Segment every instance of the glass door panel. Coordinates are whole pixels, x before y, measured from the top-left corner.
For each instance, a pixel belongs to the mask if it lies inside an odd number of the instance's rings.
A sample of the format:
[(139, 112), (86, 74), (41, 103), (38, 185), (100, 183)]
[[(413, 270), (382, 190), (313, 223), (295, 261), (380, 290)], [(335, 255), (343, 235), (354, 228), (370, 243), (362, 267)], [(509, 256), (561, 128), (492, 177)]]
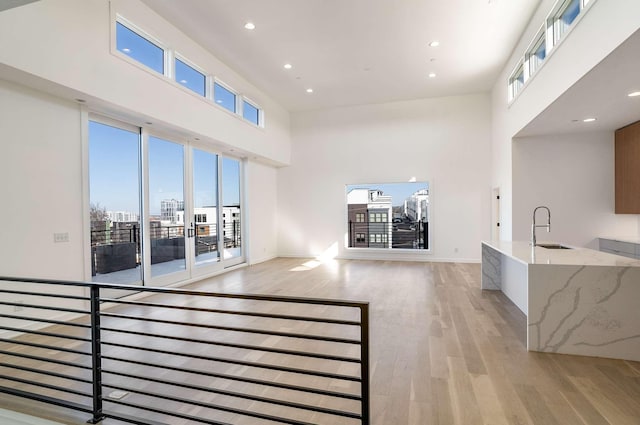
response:
[(223, 158), (222, 163), (222, 198), (223, 206), (222, 213), (223, 243), (225, 266), (234, 265), (240, 261), (230, 261), (230, 260), (243, 258), (242, 243), (242, 225), (241, 202), (241, 178), (240, 161), (230, 158)]
[(149, 222), (151, 273), (152, 278), (186, 270), (185, 249), (185, 241), (184, 162), (184, 146), (173, 142), (150, 136), (148, 140), (148, 170)]
[(194, 261), (196, 266), (208, 265), (219, 262), (218, 235), (218, 162), (218, 155), (194, 148), (192, 152), (193, 192), (193, 221), (195, 228), (195, 236), (192, 240), (194, 244)]
[(141, 211), (140, 204), (140, 136), (139, 131), (128, 130), (94, 121), (89, 121), (89, 168), (91, 263), (92, 282), (123, 284), (142, 284), (142, 260), (140, 224)]

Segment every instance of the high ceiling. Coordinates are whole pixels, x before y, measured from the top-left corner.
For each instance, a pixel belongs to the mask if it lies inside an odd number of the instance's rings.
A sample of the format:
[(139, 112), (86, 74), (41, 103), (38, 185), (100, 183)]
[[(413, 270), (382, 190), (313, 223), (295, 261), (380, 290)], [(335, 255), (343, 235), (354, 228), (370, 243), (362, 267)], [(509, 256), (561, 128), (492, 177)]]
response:
[[(640, 116), (640, 96), (634, 97), (627, 96), (632, 92), (640, 92), (640, 30), (631, 36), (557, 99), (518, 133), (519, 137), (557, 134), (602, 131), (611, 131), (637, 121)], [(583, 123), (584, 118), (596, 118), (594, 122)]]
[[(540, 0), (179, 0), (141, 0), (245, 78), (264, 91), (289, 111), (317, 109), (346, 105), (365, 104), (481, 92), (490, 90)], [(249, 31), (243, 27), (248, 22), (255, 23), (255, 29)], [(428, 46), (431, 41), (441, 42), (437, 48)], [(284, 69), (285, 63), (291, 63), (292, 69)], [(312, 87), (313, 93), (305, 92)]]

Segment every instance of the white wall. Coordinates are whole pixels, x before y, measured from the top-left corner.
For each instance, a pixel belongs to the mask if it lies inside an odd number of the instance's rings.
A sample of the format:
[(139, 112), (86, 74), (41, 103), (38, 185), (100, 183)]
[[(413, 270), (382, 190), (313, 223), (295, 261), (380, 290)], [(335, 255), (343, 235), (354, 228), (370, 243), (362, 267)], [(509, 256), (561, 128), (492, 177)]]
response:
[[(490, 100), (488, 95), (470, 95), (341, 108), (292, 114), (292, 165), (278, 170), (278, 216), (279, 254), (287, 256), (316, 256), (327, 254), (350, 258), (365, 258), (478, 261), (480, 257), (480, 240), (489, 236), (490, 182)], [(416, 252), (405, 254), (395, 252), (367, 250), (348, 250), (344, 248), (347, 229), (345, 185), (349, 184), (409, 181), (412, 177), (430, 183), (432, 253)]]
[[(2, 243), (0, 247), (0, 275), (83, 280), (83, 223), (80, 112), (78, 105), (0, 80), (0, 127), (2, 134), (0, 161), (0, 197), (2, 204), (0, 211), (0, 222), (2, 226)], [(53, 233), (69, 233), (69, 243), (54, 243)]]
[[(510, 105), (507, 101), (507, 87), (508, 79), (518, 60), (522, 58), (528, 45), (534, 37), (556, 0), (543, 0), (497, 80), (492, 92), (492, 186), (501, 188), (501, 239), (509, 240), (521, 237), (517, 232), (520, 226), (517, 222), (520, 207), (515, 205), (515, 196), (521, 189), (512, 184), (512, 173), (516, 172), (512, 159), (512, 140), (516, 133), (544, 110), (548, 106), (639, 28), (640, 2), (624, 0), (592, 0), (588, 12), (579, 16), (570, 31), (558, 47), (553, 50), (537, 73), (527, 83), (519, 95)], [(579, 151), (570, 164), (579, 164), (582, 159)], [(564, 190), (571, 191), (577, 188), (566, 186)]]
[[(1, 240), (0, 247), (0, 276), (10, 276), (63, 280), (84, 280), (83, 225), (81, 144), (80, 129), (80, 110), (76, 104), (11, 84), (0, 80), (0, 126), (2, 141), (0, 145), (0, 198), (2, 202), (0, 209)], [(33, 284), (7, 284), (2, 283), (3, 289), (18, 289), (26, 291), (40, 291), (85, 296), (83, 288), (47, 288)], [(31, 310), (30, 315), (61, 320), (70, 314), (43, 310)], [(1, 294), (0, 299), (23, 304), (34, 303), (34, 298), (16, 294)], [(54, 305), (69, 308), (86, 308), (81, 301), (57, 300)], [(54, 233), (68, 233), (70, 242), (54, 243)], [(3, 318), (4, 326), (24, 327), (26, 322)], [(14, 307), (2, 305), (0, 311), (4, 314), (14, 314)], [(0, 337), (11, 337), (14, 333), (0, 330)], [(31, 323), (28, 327), (37, 328), (37, 324)]]
[(245, 168), (246, 184), (248, 195), (248, 214), (250, 241), (248, 248), (248, 262), (253, 265), (276, 257), (278, 253), (277, 246), (277, 208), (276, 204), (277, 196), (277, 169), (254, 161), (248, 161)]
[[(540, 204), (550, 207), (552, 218), (552, 230), (549, 234), (543, 229), (538, 230), (537, 237), (539, 241), (551, 240), (598, 249), (597, 238), (601, 236), (637, 235), (637, 216), (614, 214), (614, 134), (609, 132), (519, 138), (513, 142), (513, 179), (514, 221), (513, 234), (514, 240), (529, 240), (533, 209)], [(538, 220), (545, 221), (547, 217), (540, 211)]]
[[(74, 98), (86, 98), (88, 110), (113, 116), (135, 125), (151, 121), (153, 131), (173, 135), (180, 142), (201, 138), (199, 143), (225, 155), (249, 157), (246, 176), (249, 225), (253, 230), (246, 241), (248, 247), (247, 260), (252, 263), (274, 257), (277, 251), (275, 218), (276, 170), (272, 164), (287, 164), (290, 158), (289, 114), (276, 103), (137, 0), (44, 0), (0, 13), (0, 130), (3, 142), (0, 162), (1, 196), (0, 221), (4, 227), (0, 252), (0, 275), (10, 275), (75, 280), (87, 279), (85, 260), (85, 227), (82, 166), (82, 139), (83, 115)], [(142, 69), (113, 53), (110, 44), (113, 15), (118, 12), (197, 64), (258, 103), (265, 110), (266, 128), (258, 128), (163, 77)], [(53, 232), (69, 234), (69, 243), (53, 243)]]
[[(256, 156), (276, 164), (289, 163), (289, 114), (274, 101), (178, 30), (138, 0), (42, 0), (35, 3), (5, 11), (0, 14), (0, 78), (13, 80), (69, 99), (84, 98), (92, 110), (105, 111), (128, 120), (151, 121), (156, 126), (190, 136), (196, 136), (224, 149), (233, 148), (236, 155)], [(245, 94), (265, 110), (265, 129), (248, 124), (236, 115), (201, 97), (169, 79), (145, 68), (114, 49), (113, 40), (114, 17), (120, 14), (161, 42), (169, 49), (175, 50), (206, 71), (219, 78), (241, 94)]]

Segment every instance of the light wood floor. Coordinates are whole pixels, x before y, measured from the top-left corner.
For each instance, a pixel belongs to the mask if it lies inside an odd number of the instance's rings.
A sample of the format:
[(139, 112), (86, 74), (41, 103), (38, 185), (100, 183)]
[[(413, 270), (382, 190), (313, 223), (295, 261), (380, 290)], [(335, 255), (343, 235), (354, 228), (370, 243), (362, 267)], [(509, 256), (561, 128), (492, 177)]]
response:
[[(192, 285), (194, 289), (221, 292), (268, 294), (369, 301), (371, 318), (371, 406), (374, 425), (479, 424), (587, 424), (640, 425), (640, 363), (597, 358), (527, 352), (524, 344), (525, 330), (524, 315), (501, 293), (480, 291), (480, 265), (472, 264), (361, 261), (332, 261), (321, 263), (299, 259), (278, 259), (241, 269)], [(84, 423), (86, 415), (73, 414), (0, 395), (0, 407), (25, 411), (70, 424)], [(116, 422), (103, 421), (108, 425)]]

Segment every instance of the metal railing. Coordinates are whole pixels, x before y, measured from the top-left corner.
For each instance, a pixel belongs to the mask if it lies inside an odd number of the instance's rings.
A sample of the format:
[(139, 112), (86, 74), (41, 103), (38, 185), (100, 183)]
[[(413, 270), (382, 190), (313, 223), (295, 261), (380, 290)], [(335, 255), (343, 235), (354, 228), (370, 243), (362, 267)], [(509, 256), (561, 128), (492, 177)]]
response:
[(359, 222), (349, 221), (349, 247), (362, 248), (384, 248), (407, 249), (429, 249), (429, 222), (420, 220), (422, 221), (382, 222)]
[[(85, 412), (91, 424), (109, 418), (136, 424), (171, 424), (179, 420), (183, 423), (230, 424), (250, 419), (252, 424), (277, 422), (297, 425), (370, 423), (369, 401), (369, 303), (278, 296), (214, 293), (202, 291), (6, 277), (0, 277), (0, 392)], [(113, 297), (114, 291), (138, 291), (136, 297)], [(101, 295), (107, 288), (110, 298)]]
[[(141, 264), (142, 260), (140, 225), (134, 223), (131, 227), (95, 230), (91, 230), (92, 264), (92, 275), (109, 273), (117, 271), (135, 268)], [(180, 249), (180, 239), (185, 238), (185, 225), (174, 225), (172, 226), (154, 226), (150, 228), (151, 249), (152, 263), (184, 258), (184, 249)], [(195, 255), (218, 251), (217, 228), (216, 223), (204, 224), (200, 223), (186, 236), (190, 237), (195, 233)], [(241, 230), (240, 221), (233, 219), (225, 222), (222, 235), (224, 248), (236, 248), (241, 247)], [(166, 240), (170, 240), (178, 247), (170, 256), (166, 253)], [(160, 243), (165, 244), (159, 248)]]

